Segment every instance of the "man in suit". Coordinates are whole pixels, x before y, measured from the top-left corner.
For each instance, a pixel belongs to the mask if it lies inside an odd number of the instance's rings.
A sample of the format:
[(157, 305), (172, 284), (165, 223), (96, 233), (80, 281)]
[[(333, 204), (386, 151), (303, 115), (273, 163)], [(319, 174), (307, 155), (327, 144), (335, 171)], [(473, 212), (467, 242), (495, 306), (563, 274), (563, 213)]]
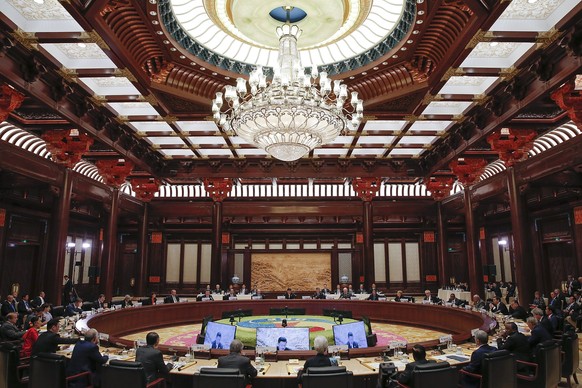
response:
[(64, 316), (69, 317), (73, 316), (77, 314), (82, 314), (83, 310), (82, 309), (83, 300), (79, 298), (78, 297), (75, 301), (66, 306)]
[(405, 370), (400, 374), (397, 377), (398, 382), (409, 385), (412, 383), (413, 372), (417, 365), (422, 365), (430, 362), (426, 359), (426, 352), (425, 348), (421, 345), (413, 345), (412, 351), (414, 362), (407, 364)]
[(221, 338), (222, 340), (221, 332), (217, 332), (215, 336), (215, 338), (211, 343), (211, 348), (214, 349), (223, 349), (223, 343), (222, 345)]
[(544, 310), (545, 308), (545, 301), (540, 292), (539, 291), (535, 291), (534, 294), (534, 298), (531, 304), (530, 305), (530, 309), (533, 310), (534, 308), (538, 308)]
[(38, 296), (33, 299), (31, 303), (32, 306), (36, 308), (40, 307), (45, 303), (46, 303), (44, 291), (41, 291)]
[(63, 293), (63, 297), (62, 304), (65, 305), (72, 302), (75, 299), (72, 299), (73, 285), (72, 281), (71, 280), (68, 275), (65, 275), (64, 278)]
[(288, 348), (287, 347), (287, 339), (284, 337), (279, 337), (277, 343), (277, 351), (283, 351), (292, 350)]
[(8, 294), (5, 301), (2, 302), (2, 305), (0, 309), (2, 316), (6, 317), (9, 313), (13, 312), (17, 312), (17, 307), (15, 303), (14, 302), (14, 297), (12, 294)]
[(40, 334), (37, 340), (33, 346), (31, 354), (33, 356), (39, 353), (56, 353), (60, 344), (72, 344), (76, 343), (79, 339), (67, 338), (63, 338), (58, 334), (59, 330), (59, 319), (55, 319), (50, 320), (47, 324), (47, 331)]
[(473, 302), (473, 308), (475, 308), (477, 310), (483, 309), (486, 307), (485, 300), (484, 302), (478, 294), (474, 294), (472, 298)]
[(349, 299), (351, 298), (351, 294), (349, 292), (347, 287), (344, 287), (342, 292), (339, 297), (341, 299)]
[(249, 358), (245, 357), (241, 353), (243, 346), (242, 342), (238, 339), (234, 339), (231, 343), (229, 349), (231, 354), (223, 356), (218, 359), (218, 368), (232, 368), (239, 369), (241, 373), (246, 376), (247, 384), (251, 382), (253, 378), (257, 376), (257, 371), (252, 365)]
[(367, 290), (364, 288), (364, 284), (360, 283), (359, 288), (355, 293), (358, 294), (367, 294)]
[(359, 346), (358, 343), (354, 341), (353, 333), (352, 332), (348, 332), (348, 337), (347, 341), (348, 349), (353, 348), (355, 349), (360, 347)]
[(297, 297), (295, 293), (293, 293), (291, 288), (287, 288), (287, 290), (285, 294), (285, 299), (296, 299), (296, 297)]
[(164, 303), (178, 303), (180, 300), (176, 293), (176, 289), (172, 289), (170, 295), (169, 295), (164, 299)]
[(312, 297), (314, 299), (325, 299), (326, 297), (324, 293), (320, 291), (320, 289), (321, 288), (317, 287), (315, 292)]
[(440, 303), (440, 299), (431, 295), (431, 291), (427, 289), (424, 293), (425, 293), (425, 297), (423, 299), (423, 303), (437, 304)]
[(204, 294), (197, 297), (197, 301), (212, 301), (214, 300), (209, 289), (206, 289)]
[[(497, 349), (489, 345), (488, 344), (488, 335), (485, 331), (481, 330), (477, 330), (475, 333), (475, 343), (478, 348), (473, 352), (471, 356), (470, 363), (462, 369), (468, 372), (476, 374), (481, 374), (481, 366), (483, 358), (485, 354), (493, 352), (497, 350)], [(480, 380), (471, 376), (464, 375), (463, 378), (464, 383), (463, 386), (466, 387), (478, 387), (480, 384)]]
[(173, 367), (171, 363), (164, 364), (162, 352), (156, 348), (159, 346), (159, 335), (155, 332), (151, 332), (146, 335), (146, 347), (138, 347), (136, 354), (136, 361), (141, 362), (146, 374), (147, 382), (150, 383), (158, 378), (162, 377), (167, 379), (169, 377), (169, 373)]
[(531, 355), (531, 350), (526, 336), (518, 331), (517, 325), (513, 322), (507, 322), (505, 325), (505, 332), (502, 337), (497, 340), (498, 349), (503, 350), (507, 350), (515, 355), (516, 359), (522, 361), (530, 361)]
[(577, 321), (580, 314), (581, 306), (576, 302), (576, 298), (573, 294), (569, 299), (568, 305), (566, 307), (563, 311), (564, 319), (572, 326), (576, 329), (577, 327)]
[(313, 367), (319, 367), (332, 366), (332, 363), (329, 357), (326, 355), (328, 347), (328, 342), (326, 338), (322, 336), (317, 336), (314, 340), (314, 350), (318, 353), (314, 356), (306, 360), (302, 369), (298, 372), (297, 377), (299, 383), (301, 383), (303, 374), (308, 368)]
[(546, 306), (546, 312), (545, 310), (547, 320), (549, 324), (550, 329), (551, 327), (550, 334), (554, 335), (552, 334), (558, 329), (558, 325), (559, 323), (556, 310), (551, 306)]
[(511, 317), (515, 319), (524, 320), (524, 322), (527, 317), (527, 313), (525, 309), (519, 303), (516, 299), (514, 299), (511, 304), (508, 312)]
[(527, 324), (530, 329), (531, 336), (527, 339), (531, 350), (533, 350), (538, 344), (548, 340), (552, 339), (551, 335), (541, 323), (534, 317), (528, 317), (526, 321)]
[(25, 294), (22, 299), (18, 302), (17, 306), (18, 316), (19, 314), (18, 321), (18, 325), (21, 326), (27, 316), (31, 314), (33, 312), (32, 307), (29, 302), (29, 295)]
[(98, 298), (93, 304), (93, 308), (97, 310), (105, 308), (104, 307), (105, 301), (105, 297), (104, 294), (100, 294)]
[(499, 314), (508, 315), (509, 313), (508, 309), (507, 309), (506, 305), (501, 302), (500, 298), (496, 297), (493, 297), (492, 302), (490, 305), (490, 312), (494, 313), (495, 314)]
[(156, 305), (157, 301), (157, 294), (154, 292), (152, 292), (149, 298), (145, 299), (142, 303), (143, 306)]
[(324, 284), (322, 289), (321, 290), (322, 293), (325, 294), (329, 294), (331, 292), (330, 289), (327, 288), (327, 284)]
[(379, 300), (379, 297), (376, 290), (374, 289), (370, 295), (368, 296), (367, 300), (370, 300), (375, 301)]
[[(69, 376), (78, 374), (83, 372), (90, 371), (91, 373), (91, 385), (95, 387), (100, 387), (100, 379), (97, 370), (97, 366), (105, 364), (108, 360), (108, 356), (101, 355), (98, 344), (99, 342), (98, 332), (94, 329), (88, 329), (84, 336), (84, 341), (77, 342), (75, 346), (70, 360), (67, 366), (67, 373)], [(69, 382), (68, 387), (71, 388), (79, 388), (87, 386), (87, 381), (81, 378)]]
[(25, 332), (19, 330), (16, 324), (18, 320), (18, 314), (15, 312), (11, 312), (6, 316), (6, 320), (0, 328), (0, 339), (8, 341), (12, 341), (21, 339)]

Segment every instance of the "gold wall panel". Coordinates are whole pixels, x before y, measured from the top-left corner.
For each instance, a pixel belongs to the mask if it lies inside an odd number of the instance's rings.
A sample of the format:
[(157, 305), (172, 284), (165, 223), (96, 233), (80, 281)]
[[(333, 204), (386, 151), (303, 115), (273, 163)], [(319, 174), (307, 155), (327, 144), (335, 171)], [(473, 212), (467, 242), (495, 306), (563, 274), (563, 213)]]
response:
[(316, 286), (321, 288), (325, 283), (329, 287), (331, 283), (331, 253), (254, 253), (251, 259), (251, 283), (254, 287), (255, 283), (263, 291), (272, 291), (284, 293), (288, 286), (295, 290), (315, 290)]

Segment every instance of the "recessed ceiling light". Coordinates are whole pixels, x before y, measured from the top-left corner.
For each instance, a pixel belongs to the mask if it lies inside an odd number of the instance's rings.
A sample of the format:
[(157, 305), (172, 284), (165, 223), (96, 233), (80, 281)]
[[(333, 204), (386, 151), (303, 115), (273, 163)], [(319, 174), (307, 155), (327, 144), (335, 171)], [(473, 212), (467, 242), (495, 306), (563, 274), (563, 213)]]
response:
[(165, 44), (169, 44), (171, 43), (167, 40), (164, 40), (163, 43)]
[(170, 51), (176, 51), (178, 50), (174, 47), (172, 47), (171, 46)]
[(200, 67), (201, 72), (202, 71), (205, 71), (207, 69), (204, 67)]
[(155, 11), (150, 11), (149, 15), (150, 14), (152, 16), (156, 16), (157, 14), (157, 12)]
[(401, 51), (405, 51), (408, 49), (406, 47), (402, 47), (401, 50)]
[(419, 34), (420, 31), (418, 30), (413, 30), (413, 34), (416, 34), (414, 35)]
[(194, 66), (197, 64), (194, 62), (190, 62), (190, 65)]
[(185, 59), (186, 57), (187, 56), (181, 55), (180, 54), (180, 59)]
[(161, 31), (157, 31), (155, 32), (159, 35), (163, 35), (163, 32)]
[(350, 76), (349, 79), (355, 79), (355, 77), (354, 76)]
[(396, 54), (391, 57), (393, 58), (398, 58), (398, 54), (397, 56)]
[(225, 80), (230, 80), (230, 77), (229, 76), (225, 76)]
[(425, 12), (422, 10), (420, 10), (416, 13), (419, 15), (424, 15)]
[(378, 67), (374, 67), (373, 70), (378, 70), (379, 68)]
[(409, 44), (413, 43), (413, 41), (414, 40), (410, 39), (409, 40), (408, 39), (406, 43)]
[(152, 24), (154, 25), (158, 25), (160, 23), (156, 20), (152, 20)]
[(364, 75), (367, 75), (367, 72), (363, 72), (360, 74)]
[(215, 76), (218, 74), (215, 72), (213, 72), (212, 75)]
[(382, 65), (386, 65), (389, 63), (387, 62), (382, 62)]
[(423, 20), (418, 20), (417, 19), (416, 24), (422, 24), (423, 22)]

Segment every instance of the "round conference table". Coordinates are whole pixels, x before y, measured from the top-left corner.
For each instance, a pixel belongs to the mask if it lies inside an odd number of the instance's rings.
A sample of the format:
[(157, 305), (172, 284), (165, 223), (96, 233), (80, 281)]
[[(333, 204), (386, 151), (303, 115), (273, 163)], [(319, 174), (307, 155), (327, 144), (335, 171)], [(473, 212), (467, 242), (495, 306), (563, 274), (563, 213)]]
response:
[[(323, 310), (351, 311), (353, 318), (358, 319), (366, 315), (370, 320), (372, 325), (376, 322), (396, 324), (431, 329), (451, 334), (455, 343), (463, 342), (471, 338), (471, 331), (478, 328), (488, 331), (493, 320), (486, 315), (465, 309), (432, 305), (383, 301), (351, 300), (312, 300), (300, 299), (292, 300), (264, 299), (262, 300), (247, 300), (188, 302), (119, 309), (96, 314), (89, 317), (82, 323), (87, 327), (94, 328), (107, 337), (109, 343), (120, 346), (133, 347), (133, 342), (122, 338), (132, 333), (154, 330), (158, 328), (201, 323), (205, 317), (211, 316), (215, 319), (220, 319), (224, 311), (252, 310), (252, 315), (269, 315), (272, 309), (302, 310), (306, 315), (325, 315)], [(382, 352), (385, 347), (370, 347), (350, 350), (350, 357), (375, 356)], [(159, 345), (163, 352), (187, 353), (187, 347)], [(307, 358), (311, 352), (289, 352), (287, 358)], [(421, 343), (426, 346), (437, 346), (440, 340), (437, 338)], [(224, 355), (227, 351), (212, 349), (212, 357)]]

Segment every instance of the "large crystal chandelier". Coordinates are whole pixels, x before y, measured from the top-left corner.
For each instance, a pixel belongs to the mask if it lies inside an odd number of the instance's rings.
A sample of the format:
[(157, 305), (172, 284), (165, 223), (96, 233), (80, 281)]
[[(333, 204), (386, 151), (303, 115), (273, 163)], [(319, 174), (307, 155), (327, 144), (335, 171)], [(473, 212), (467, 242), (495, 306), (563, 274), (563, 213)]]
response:
[(340, 80), (331, 80), (325, 72), (317, 73), (317, 67), (313, 65), (311, 74), (307, 74), (301, 64), (296, 42), (302, 31), (298, 26), (287, 23), (276, 29), (279, 41), (278, 66), (274, 66), (274, 74), (269, 83), (260, 65), (251, 72), (248, 83), (242, 78), (238, 78), (235, 86), (226, 86), (224, 94), (225, 106), (222, 92), (217, 93), (212, 105), (213, 116), (216, 123), (228, 134), (237, 134), (247, 142), (264, 150), (277, 159), (285, 161), (294, 161), (306, 155), (313, 149), (334, 140), (339, 134), (358, 127), (363, 117), (363, 101), (359, 99), (357, 92), (352, 92), (349, 104), (347, 86)]

